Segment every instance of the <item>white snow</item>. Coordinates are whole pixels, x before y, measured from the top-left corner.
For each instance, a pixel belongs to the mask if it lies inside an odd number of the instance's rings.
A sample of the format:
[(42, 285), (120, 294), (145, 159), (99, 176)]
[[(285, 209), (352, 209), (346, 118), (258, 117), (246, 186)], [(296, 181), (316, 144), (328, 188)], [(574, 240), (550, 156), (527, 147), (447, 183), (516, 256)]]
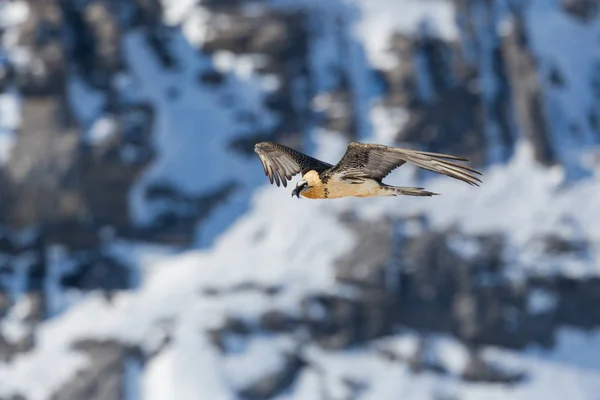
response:
[(114, 118), (108, 117), (102, 117), (95, 121), (90, 129), (89, 134), (89, 139), (91, 143), (95, 144), (99, 144), (106, 141), (112, 137), (117, 133), (117, 123)]
[(401, 108), (395, 109), (386, 108), (380, 105), (376, 105), (371, 109), (370, 120), (373, 126), (373, 135), (371, 139), (373, 142), (386, 145), (395, 145), (397, 134), (408, 121), (409, 115), (407, 111)]
[(15, 0), (13, 1), (8, 1), (0, 3), (0, 28), (4, 28), (4, 29), (16, 26), (25, 22), (29, 14), (29, 9), (26, 1)]
[[(584, 23), (564, 12), (559, 1), (534, 0), (526, 9), (527, 26), (534, 54), (539, 64), (541, 82), (546, 96), (545, 112), (550, 121), (549, 128), (553, 136), (553, 148), (558, 154), (562, 162), (573, 169), (580, 160), (578, 156), (585, 147), (598, 143), (597, 134), (590, 125), (588, 117), (590, 113), (598, 115), (597, 90), (589, 88), (600, 81), (600, 72), (597, 61), (600, 50), (597, 39), (600, 34), (600, 20), (596, 19), (588, 23)], [(552, 85), (549, 77), (553, 69), (557, 70), (565, 83), (558, 87)], [(570, 131), (573, 126), (577, 132)], [(581, 51), (584, 47), (588, 51)]]
[(224, 371), (228, 377), (227, 381), (235, 388), (242, 390), (261, 379), (278, 372), (283, 368), (286, 352), (292, 350), (294, 343), (286, 338), (281, 338), (269, 336), (260, 336), (251, 339), (244, 350), (227, 356), (223, 362), (223, 367)]
[[(29, 16), (29, 8), (26, 1), (18, 0), (6, 1), (0, 2), (0, 31), (2, 31), (0, 38), (0, 62), (7, 60), (11, 62), (17, 67), (23, 66), (30, 62), (30, 58), (28, 53), (23, 47), (19, 45), (19, 29), (27, 20)], [(0, 65), (0, 76), (2, 73), (2, 66)]]
[(358, 30), (358, 36), (365, 43), (371, 63), (379, 67), (388, 68), (395, 65), (396, 61), (386, 53), (391, 44), (390, 39), (395, 32), (411, 35), (417, 34), (425, 22), (430, 26), (433, 34), (437, 35), (449, 40), (454, 40), (458, 38), (458, 31), (455, 21), (454, 8), (451, 2), (440, 0), (355, 0), (361, 12), (362, 17)]
[(4, 93), (0, 93), (0, 165), (4, 164), (8, 161), (12, 149), (16, 140), (16, 131), (20, 125), (21, 121), (21, 104), (19, 96), (10, 90)]
[[(195, 47), (204, 40), (205, 16), (191, 1), (165, 2), (167, 24), (182, 25), (183, 35), (174, 37), (170, 48), (182, 68), (164, 71), (138, 31), (127, 35), (125, 46), (132, 77), (118, 77), (123, 90), (130, 96), (150, 101), (157, 109), (154, 139), (159, 155), (131, 193), (131, 206), (138, 224), (150, 224), (158, 211), (143, 195), (149, 183), (168, 181), (187, 193), (202, 195), (233, 179), (241, 186), (198, 227), (198, 248), (179, 253), (168, 249), (106, 238), (108, 252), (140, 268), (140, 280), (136, 289), (118, 294), (110, 304), (98, 293), (87, 294), (63, 313), (39, 325), (35, 349), (0, 365), (0, 397), (21, 393), (31, 400), (45, 399), (90, 361), (70, 347), (77, 339), (113, 339), (155, 350), (167, 335), (172, 341), (143, 368), (132, 359), (126, 365), (128, 394), (145, 399), (237, 399), (236, 391), (282, 368), (284, 354), (294, 348), (296, 338), (262, 332), (229, 339), (227, 352), (221, 353), (212, 343), (208, 332), (220, 326), (227, 318), (236, 317), (251, 324), (267, 311), (279, 311), (298, 316), (301, 312), (301, 300), (312, 293), (336, 293), (342, 290), (335, 281), (334, 263), (355, 246), (356, 236), (338, 221), (339, 213), (350, 210), (365, 218), (402, 217), (426, 214), (435, 230), (458, 226), (467, 234), (505, 232), (509, 249), (504, 260), (510, 267), (507, 275), (516, 279), (532, 274), (580, 276), (600, 276), (600, 225), (589, 222), (600, 220), (597, 195), (600, 191), (600, 176), (597, 171), (575, 185), (566, 185), (563, 170), (542, 168), (534, 162), (530, 145), (521, 142), (511, 162), (486, 169), (480, 189), (441, 176), (417, 183), (412, 166), (406, 166), (389, 176), (388, 183), (421, 186), (444, 195), (429, 199), (393, 198), (316, 201), (290, 199), (290, 190), (268, 186), (257, 157), (246, 158), (229, 150), (230, 141), (274, 124), (273, 116), (261, 107), (266, 88), (253, 74), (253, 63), (260, 60), (220, 52), (212, 57), (199, 55)], [(349, 396), (348, 379), (365, 386), (360, 399), (382, 400), (446, 398), (475, 399), (594, 399), (600, 391), (599, 334), (564, 329), (557, 334), (557, 347), (549, 352), (532, 347), (520, 353), (487, 347), (484, 358), (528, 374), (526, 382), (513, 386), (467, 383), (457, 378), (469, 360), (466, 348), (451, 337), (428, 336), (431, 355), (451, 373), (447, 376), (412, 373), (404, 362), (387, 361), (370, 345), (342, 351), (326, 351), (311, 344), (303, 353), (309, 362), (289, 391), (275, 397), (279, 400), (307, 400), (325, 397), (344, 398)], [(370, 61), (378, 66), (390, 65), (384, 49), (393, 30), (414, 33), (424, 19), (431, 20), (439, 35), (453, 41), (457, 35), (451, 2), (412, 0), (360, 0), (357, 4), (364, 16), (356, 37), (365, 42)], [(77, 114), (90, 129), (91, 139), (104, 140), (112, 135), (112, 122), (100, 113), (103, 97), (74, 79), (69, 88)], [(361, 140), (389, 144), (408, 116), (404, 110), (387, 110), (359, 105), (366, 121), (360, 132)], [(334, 76), (324, 66), (339, 65), (332, 26), (323, 26), (324, 37), (315, 44), (313, 58), (318, 94), (332, 89)], [(566, 238), (587, 238), (592, 244), (585, 257), (574, 253), (561, 258), (549, 257), (531, 240), (559, 230)], [(344, 153), (348, 140), (341, 134), (314, 129), (309, 134), (314, 155), (332, 163)], [(401, 332), (377, 343), (409, 358), (417, 348), (416, 334)], [(8, 97), (5, 106), (0, 97), (0, 132), (18, 128), (16, 98)], [(550, 293), (535, 290), (528, 299), (529, 312), (544, 313), (557, 304)], [(198, 84), (197, 72), (214, 67), (227, 75), (227, 82), (218, 88)], [(474, 257), (480, 250), (475, 243), (459, 236), (451, 241), (451, 247), (465, 258)], [(278, 285), (283, 291), (271, 296), (255, 290), (234, 290), (239, 284)], [(260, 117), (257, 126), (240, 125), (235, 116), (244, 110)], [(1, 327), (14, 340), (22, 336), (22, 327), (15, 318)], [(567, 91), (570, 97), (583, 86), (574, 66), (566, 68), (568, 79), (578, 83)], [(570, 119), (582, 119), (582, 115), (560, 95), (557, 99)], [(357, 69), (350, 74), (356, 88), (368, 89), (368, 78)], [(304, 0), (314, 7), (345, 7), (345, 3)], [(52, 273), (48, 281), (50, 295), (60, 288)], [(56, 268), (69, 268), (57, 252), (52, 264)], [(355, 47), (350, 59), (361, 62), (361, 49)], [(289, 0), (272, 0), (279, 7), (291, 6)], [(204, 294), (206, 289), (224, 290), (218, 295)], [(62, 308), (51, 299), (52, 312)], [(537, 42), (545, 33), (537, 33), (533, 37)], [(574, 60), (576, 66), (588, 62)], [(323, 310), (311, 309), (316, 316)], [(529, 18), (555, 18), (541, 15)]]
[(165, 0), (161, 0), (162, 5), (164, 14), (163, 13), (163, 18), (166, 24), (171, 25), (175, 25), (179, 24), (189, 16), (196, 8), (196, 0), (181, 0), (175, 1)]
[(389, 182), (405, 186), (424, 185), (427, 189), (443, 195), (428, 199), (401, 198), (402, 208), (388, 198), (380, 198), (364, 201), (350, 198), (339, 200), (340, 208), (354, 209), (358, 214), (368, 218), (377, 218), (383, 215), (402, 216), (427, 215), (433, 229), (443, 230), (455, 226), (459, 228), (466, 234), (476, 234), (500, 232), (505, 233), (516, 258), (505, 260), (515, 274), (537, 273), (541, 274), (558, 273), (579, 277), (600, 274), (599, 248), (593, 246), (586, 258), (570, 258), (568, 263), (559, 261), (543, 262), (546, 255), (530, 249), (530, 239), (556, 232), (557, 227), (564, 227), (564, 220), (572, 221), (580, 230), (580, 234), (593, 243), (600, 242), (600, 226), (588, 222), (600, 218), (600, 209), (596, 205), (593, 194), (600, 190), (600, 176), (598, 172), (576, 185), (564, 186), (561, 172), (542, 167), (534, 160), (530, 146), (524, 142), (519, 145), (514, 158), (506, 166), (495, 166), (485, 170), (482, 187), (474, 188), (444, 177), (436, 177), (425, 182), (416, 182), (413, 175), (414, 169), (406, 166), (389, 176)]
[(191, 43), (197, 46), (199, 46), (206, 41), (209, 36), (210, 38), (210, 32), (207, 26), (210, 15), (201, 7), (195, 7), (186, 17), (182, 26), (183, 32)]
[[(269, 112), (262, 108), (260, 99), (263, 95), (258, 82), (245, 83), (238, 79), (233, 68), (226, 83), (222, 87), (212, 88), (199, 84), (197, 73), (210, 67), (212, 62), (209, 58), (199, 55), (183, 35), (173, 36), (171, 51), (182, 67), (175, 71), (163, 70), (146, 44), (141, 35), (133, 33), (126, 38), (125, 46), (134, 77), (139, 83), (141, 96), (156, 106), (157, 114), (155, 120), (154, 143), (159, 152), (153, 163), (137, 184), (131, 195), (131, 208), (135, 222), (142, 225), (151, 223), (159, 210), (144, 198), (145, 188), (153, 182), (169, 182), (185, 193), (199, 195), (219, 189), (223, 184), (235, 182), (239, 185), (230, 197), (204, 221), (198, 234), (199, 245), (207, 245), (246, 209), (249, 195), (262, 179), (262, 174), (257, 174), (261, 168), (254, 158), (246, 158), (230, 152), (229, 144), (235, 139), (254, 133), (253, 129), (266, 129), (274, 122)], [(236, 121), (236, 117), (241, 111), (252, 112), (260, 118), (255, 127), (245, 126)], [(177, 92), (174, 99), (166, 94), (170, 91)], [(229, 168), (214, 168), (225, 163)], [(212, 173), (201, 173), (208, 167)]]
[[(214, 249), (205, 252), (190, 251), (179, 256), (163, 258), (161, 267), (154, 267), (139, 292), (127, 292), (117, 296), (114, 306), (107, 303), (101, 296), (91, 295), (77, 303), (67, 312), (50, 320), (39, 328), (36, 349), (20, 357), (11, 364), (0, 364), (0, 393), (22, 392), (30, 399), (43, 399), (86, 363), (83, 357), (69, 350), (71, 343), (78, 338), (112, 338), (126, 342), (142, 342), (154, 332), (154, 326), (166, 318), (174, 318), (176, 325), (174, 331), (175, 339), (169, 351), (152, 362), (148, 373), (153, 374), (155, 370), (163, 371), (164, 366), (156, 365), (160, 360), (170, 364), (168, 377), (161, 383), (154, 383), (145, 378), (145, 386), (164, 393), (173, 389), (179, 398), (197, 398), (210, 393), (221, 393), (222, 380), (217, 375), (228, 371), (219, 372), (211, 358), (217, 357), (216, 351), (200, 333), (228, 315), (256, 316), (275, 307), (297, 314), (300, 301), (307, 293), (329, 291), (335, 286), (330, 266), (338, 255), (345, 253), (353, 243), (353, 238), (327, 210), (331, 204), (305, 201), (292, 202), (287, 191), (268, 188), (258, 192), (253, 204), (254, 211), (243, 217), (223, 236), (215, 243)], [(204, 297), (200, 295), (202, 287), (227, 288), (246, 282), (282, 285), (288, 289), (275, 299), (259, 301), (251, 294), (247, 296), (235, 294), (225, 299)], [(287, 218), (272, 219), (272, 211), (276, 208), (281, 215), (294, 215), (295, 224), (290, 224)], [(316, 208), (325, 215), (316, 223), (309, 218)], [(304, 242), (302, 249), (294, 253), (292, 243)], [(59, 362), (62, 368), (48, 370), (47, 365)], [(239, 369), (234, 360), (228, 368), (235, 370)], [(169, 385), (168, 389), (155, 387), (162, 384)], [(257, 357), (262, 358), (262, 350), (257, 350)], [(34, 377), (37, 385), (29, 384)], [(237, 251), (231, 251), (233, 243)], [(278, 261), (285, 258), (286, 264)]]
[(221, 50), (216, 52), (213, 56), (213, 62), (216, 68), (220, 71), (224, 73), (229, 73), (234, 69), (235, 65), (236, 58), (235, 54), (229, 51), (225, 50)]
[[(164, 352), (151, 362), (143, 378), (144, 398), (157, 399), (176, 394), (178, 398), (233, 398), (235, 390), (281, 366), (276, 341), (259, 336), (240, 348), (236, 356), (222, 356), (201, 332), (215, 326), (227, 316), (232, 315), (252, 320), (267, 310), (280, 309), (297, 314), (300, 299), (308, 293), (334, 291), (336, 287), (331, 268), (335, 259), (353, 246), (353, 237), (336, 219), (336, 213), (349, 208), (366, 215), (378, 208), (377, 214), (395, 212), (397, 202), (365, 199), (360, 205), (353, 199), (326, 202), (290, 199), (288, 191), (271, 186), (257, 191), (252, 201), (251, 211), (243, 216), (224, 234), (217, 239), (212, 250), (186, 252), (178, 256), (163, 255), (146, 279), (139, 292), (122, 293), (112, 306), (94, 295), (79, 303), (66, 313), (44, 324), (39, 331), (39, 342), (35, 350), (20, 357), (9, 366), (0, 366), (0, 393), (22, 392), (34, 399), (41, 399), (85, 364), (85, 360), (69, 350), (69, 343), (78, 338), (113, 338), (127, 342), (145, 341), (161, 319), (170, 318), (176, 321), (172, 333), (174, 339)], [(403, 363), (389, 364), (367, 349), (327, 353), (317, 349), (308, 353), (312, 365), (317, 365), (328, 374), (318, 374), (336, 392), (341, 386), (340, 379), (349, 377), (368, 382), (366, 397), (371, 399), (426, 398), (437, 393), (456, 394), (463, 398), (503, 398), (508, 392), (515, 398), (592, 398), (600, 380), (600, 370), (580, 370), (578, 358), (569, 365), (554, 361), (566, 358), (559, 346), (555, 357), (502, 352), (492, 356), (524, 368), (531, 373), (528, 381), (511, 389), (496, 385), (470, 385), (454, 378), (438, 378), (429, 374), (412, 375)], [(449, 198), (450, 206), (436, 215), (434, 202), (412, 202), (408, 199), (399, 199), (406, 208), (400, 214), (413, 213), (420, 209), (427, 211), (437, 226), (457, 222), (465, 211), (458, 205), (476, 189), (455, 187), (446, 179), (433, 179), (426, 186), (438, 189), (446, 187), (439, 199)], [(480, 191), (482, 197), (493, 196), (485, 192), (503, 193), (508, 203), (503, 213), (504, 219), (519, 218), (521, 229), (508, 231), (517, 244), (522, 228), (531, 233), (546, 216), (532, 218), (530, 223), (524, 218), (525, 212), (512, 216), (509, 190), (503, 190), (502, 185), (518, 185), (507, 180), (498, 172), (492, 171)], [(465, 366), (465, 352), (451, 341), (433, 338), (432, 347), (442, 363), (456, 375)], [(200, 295), (202, 287), (227, 289), (248, 281), (264, 285), (283, 285), (285, 291), (271, 298), (256, 292), (234, 292), (211, 297)], [(516, 179), (544, 181), (549, 172), (537, 171), (525, 160), (517, 158), (505, 171)], [(309, 398), (315, 387), (313, 372), (305, 370), (286, 399)], [(475, 196), (469, 210), (474, 216), (464, 227), (473, 231), (487, 231), (485, 221), (477, 221), (479, 196)], [(549, 191), (558, 205), (586, 190), (585, 186), (559, 191)], [(600, 351), (600, 342), (594, 339), (584, 343), (579, 353)], [(549, 383), (557, 378), (564, 382), (559, 392), (548, 391)], [(61, 360), (61, 369), (47, 370), (49, 360)], [(250, 369), (250, 364), (264, 362), (262, 369)], [(572, 214), (585, 211), (584, 207), (567, 210)], [(33, 386), (28, 384), (34, 376), (38, 383)]]
[(11, 130), (15, 130), (20, 126), (21, 120), (21, 102), (19, 97), (16, 93), (8, 91), (10, 92), (0, 93), (0, 127), (4, 129)]
[(541, 314), (545, 313), (550, 312), (556, 307), (558, 300), (555, 295), (545, 290), (539, 289), (532, 289), (528, 295), (527, 310), (532, 314)]
[[(328, 392), (334, 384), (329, 382), (332, 379), (338, 381), (342, 378), (350, 378), (355, 381), (365, 383), (366, 391), (360, 398), (376, 400), (385, 399), (394, 400), (399, 398), (406, 399), (460, 398), (465, 399), (539, 399), (593, 399), (600, 387), (599, 374), (597, 370), (584, 369), (520, 353), (491, 349), (485, 352), (484, 358), (494, 363), (515, 372), (523, 370), (529, 372), (526, 381), (513, 386), (480, 383), (474, 384), (462, 381), (454, 374), (462, 368), (450, 368), (451, 376), (439, 376), (428, 372), (417, 374), (411, 372), (406, 363), (388, 361), (372, 352), (361, 350), (333, 352), (325, 352), (311, 348), (310, 357), (311, 365), (319, 365), (319, 371), (314, 378), (319, 384), (308, 381), (306, 376), (298, 381), (298, 386), (303, 383), (307, 388), (298, 387), (287, 399), (302, 399), (311, 397), (305, 394), (300, 395), (301, 389), (314, 395), (318, 392), (317, 387)], [(447, 367), (451, 366), (453, 357), (459, 360), (457, 366), (466, 363), (465, 355), (461, 345), (452, 339), (434, 336), (430, 339), (432, 347), (439, 352), (440, 361)], [(313, 373), (308, 371), (304, 374)]]
[(8, 130), (3, 129), (0, 125), (0, 165), (5, 164), (8, 160), (16, 139), (14, 133)]

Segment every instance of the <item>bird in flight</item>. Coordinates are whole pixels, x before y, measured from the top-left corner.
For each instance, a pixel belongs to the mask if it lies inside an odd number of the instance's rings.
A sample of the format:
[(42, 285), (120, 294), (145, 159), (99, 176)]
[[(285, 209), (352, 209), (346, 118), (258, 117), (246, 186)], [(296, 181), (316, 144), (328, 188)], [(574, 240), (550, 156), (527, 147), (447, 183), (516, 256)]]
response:
[(478, 186), (481, 181), (476, 175), (482, 175), (477, 170), (455, 161), (469, 161), (464, 158), (448, 155), (397, 148), (383, 145), (352, 142), (348, 146), (344, 155), (336, 165), (332, 165), (280, 144), (272, 142), (262, 142), (255, 145), (255, 151), (261, 160), (265, 173), (269, 177), (271, 184), (275, 183), (287, 187), (287, 181), (300, 172), (303, 177), (292, 192), (292, 196), (314, 199), (328, 199), (348, 197), (396, 196), (400, 195), (419, 196), (432, 196), (438, 194), (427, 191), (423, 188), (391, 186), (381, 182), (390, 172), (408, 162), (429, 170)]

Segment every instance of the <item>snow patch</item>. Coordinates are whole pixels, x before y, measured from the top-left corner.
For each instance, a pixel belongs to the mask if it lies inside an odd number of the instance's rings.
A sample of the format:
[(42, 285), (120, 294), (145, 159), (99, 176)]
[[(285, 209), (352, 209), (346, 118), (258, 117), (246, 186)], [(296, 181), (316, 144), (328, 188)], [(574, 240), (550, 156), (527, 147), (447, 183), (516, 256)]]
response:
[(528, 296), (527, 308), (528, 312), (535, 315), (547, 313), (555, 309), (558, 302), (557, 296), (545, 290), (539, 289), (533, 289)]
[(15, 93), (11, 91), (0, 93), (0, 165), (5, 164), (9, 158), (13, 147), (16, 142), (16, 131), (19, 127), (21, 123), (21, 104), (20, 97)]
[(114, 118), (108, 117), (102, 117), (95, 121), (89, 131), (89, 142), (92, 144), (99, 144), (104, 142), (108, 140), (112, 137), (117, 134), (117, 123)]
[(24, 23), (27, 19), (29, 14), (29, 8), (26, 1), (14, 0), (0, 3), (0, 28), (5, 29)]
[(362, 19), (358, 28), (358, 36), (364, 40), (372, 64), (381, 68), (389, 68), (396, 65), (396, 60), (388, 54), (387, 49), (389, 48), (392, 35), (396, 32), (412, 35), (418, 34), (425, 23), (431, 27), (431, 33), (450, 41), (456, 40), (459, 36), (455, 20), (455, 9), (451, 2), (435, 0), (355, 0), (362, 13)]

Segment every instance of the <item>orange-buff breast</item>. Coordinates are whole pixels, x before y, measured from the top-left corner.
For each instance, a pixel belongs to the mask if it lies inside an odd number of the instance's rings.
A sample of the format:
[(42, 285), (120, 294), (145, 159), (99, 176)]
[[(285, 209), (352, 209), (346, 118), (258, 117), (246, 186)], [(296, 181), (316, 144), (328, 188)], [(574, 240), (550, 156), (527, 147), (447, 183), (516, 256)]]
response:
[(306, 198), (313, 199), (321, 199), (325, 198), (324, 194), (324, 190), (322, 185), (318, 186), (314, 186), (310, 187), (302, 192), (302, 196)]

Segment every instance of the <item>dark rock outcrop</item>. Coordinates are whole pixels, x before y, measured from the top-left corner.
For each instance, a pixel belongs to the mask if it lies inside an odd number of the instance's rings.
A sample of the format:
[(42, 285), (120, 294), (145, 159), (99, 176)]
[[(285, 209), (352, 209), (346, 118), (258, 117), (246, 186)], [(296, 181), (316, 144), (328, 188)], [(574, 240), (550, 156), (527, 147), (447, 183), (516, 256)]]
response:
[[(8, 362), (35, 347), (35, 330), (40, 321), (63, 311), (51, 301), (48, 289), (103, 290), (109, 298), (114, 291), (131, 289), (137, 281), (131, 266), (108, 253), (105, 245), (114, 237), (188, 247), (196, 228), (239, 187), (239, 182), (228, 181), (208, 193), (190, 194), (168, 181), (150, 183), (143, 198), (163, 211), (143, 228), (132, 225), (128, 199), (132, 186), (156, 156), (152, 136), (161, 111), (147, 101), (123, 93), (116, 81), (130, 73), (124, 53), (125, 36), (134, 31), (142, 36), (161, 67), (174, 75), (184, 67), (172, 45), (180, 27), (163, 24), (163, 5), (159, 0), (91, 1), (30, 1), (28, 19), (19, 29), (18, 44), (28, 51), (32, 62), (18, 67), (0, 57), (0, 92), (15, 90), (22, 96), (22, 121), (10, 159), (0, 169), (0, 318), (6, 317), (14, 306), (16, 281), (24, 282), (29, 309), (22, 319), (28, 331), (21, 340), (11, 340), (0, 331), (0, 361)], [(600, 327), (600, 279), (581, 280), (557, 276), (528, 276), (521, 283), (507, 279), (505, 253), (510, 245), (501, 232), (470, 237), (455, 229), (431, 231), (425, 218), (364, 220), (350, 212), (340, 216), (347, 229), (358, 235), (356, 247), (336, 261), (335, 271), (340, 293), (314, 293), (304, 298), (297, 316), (275, 308), (251, 320), (236, 315), (206, 334), (224, 358), (256, 334), (293, 334), (303, 344), (311, 343), (331, 351), (362, 345), (394, 333), (398, 327), (453, 336), (471, 350), (468, 364), (459, 378), (469, 382), (519, 384), (528, 372), (507, 371), (481, 357), (480, 348), (491, 345), (520, 350), (530, 345), (553, 346), (555, 332), (565, 326), (589, 329)], [(460, 37), (453, 41), (440, 37), (425, 23), (416, 35), (397, 33), (390, 40), (390, 51), (401, 63), (375, 73), (383, 89), (381, 105), (387, 109), (408, 111), (408, 122), (397, 130), (397, 142), (412, 142), (427, 150), (462, 155), (479, 165), (509, 160), (521, 135), (529, 140), (541, 165), (562, 163), (547, 110), (547, 85), (558, 91), (570, 85), (569, 76), (555, 63), (542, 70), (528, 33), (524, 10), (513, 1), (501, 16), (496, 1), (454, 0)], [(253, 135), (231, 140), (230, 147), (237, 155), (252, 156), (255, 141), (276, 140), (300, 149), (314, 127), (341, 132), (349, 139), (356, 139), (361, 130), (357, 85), (347, 65), (350, 59), (349, 20), (300, 7), (287, 10), (244, 0), (206, 0), (199, 3), (210, 15), (207, 38), (196, 51), (207, 57), (224, 51), (254, 59), (253, 72), (276, 83), (266, 92), (263, 106), (273, 113), (274, 127), (261, 127), (256, 112), (233, 110), (238, 123), (252, 128)], [(53, 399), (124, 399), (126, 367), (131, 362), (142, 365), (151, 355), (132, 345), (111, 341), (82, 340), (74, 348), (88, 356), (91, 363), (53, 394)], [(240, 391), (239, 395), (249, 399), (273, 398), (291, 386), (308, 363), (298, 351), (288, 355), (282, 369)], [(544, 257), (586, 258), (595, 243), (558, 234), (532, 238), (528, 249)], [(433, 355), (424, 335), (414, 355), (381, 352), (387, 359), (408, 364), (413, 371), (450, 375), (450, 368)], [(336, 34), (332, 49), (340, 58), (326, 66), (330, 82), (322, 88), (311, 57), (322, 29), (335, 26)], [(205, 289), (200, 295), (213, 298), (253, 290), (274, 299), (288, 288), (284, 286), (262, 286), (249, 281), (233, 287)], [(194, 83), (216, 93), (229, 85), (233, 78), (210, 64), (194, 72)], [(597, 19), (598, 2), (585, 0), (563, 0), (560, 7), (580, 24)], [(86, 92), (99, 100), (95, 116), (82, 115), (78, 110)], [(600, 115), (591, 103), (587, 121), (600, 142)], [(111, 127), (103, 138), (91, 138), (89, 128), (101, 119)], [(590, 77), (593, 96), (600, 105), (600, 67)], [(344, 382), (356, 398), (366, 388), (364, 383), (350, 379)], [(184, 94), (178, 87), (165, 88), (166, 99), (176, 102)], [(232, 109), (236, 99), (227, 94), (222, 102)], [(408, 223), (419, 223), (418, 234), (405, 229)], [(572, 124), (565, 134), (576, 136), (579, 128)]]
[(562, 0), (561, 4), (563, 9), (569, 14), (583, 22), (589, 22), (593, 21), (597, 17), (600, 6), (597, 1), (593, 0)]
[(264, 378), (239, 392), (243, 399), (254, 400), (270, 399), (278, 395), (290, 387), (295, 381), (299, 373), (307, 364), (303, 358), (295, 354), (286, 355), (284, 366), (277, 372)]
[(98, 400), (109, 400), (126, 399), (127, 384), (125, 371), (128, 362), (137, 363), (145, 362), (143, 354), (136, 348), (113, 341), (106, 341), (102, 342), (89, 340), (84, 340), (74, 344), (74, 349), (85, 354), (89, 359), (89, 365), (78, 372), (74, 379), (64, 385), (51, 396), (51, 400), (77, 400), (81, 399)]

